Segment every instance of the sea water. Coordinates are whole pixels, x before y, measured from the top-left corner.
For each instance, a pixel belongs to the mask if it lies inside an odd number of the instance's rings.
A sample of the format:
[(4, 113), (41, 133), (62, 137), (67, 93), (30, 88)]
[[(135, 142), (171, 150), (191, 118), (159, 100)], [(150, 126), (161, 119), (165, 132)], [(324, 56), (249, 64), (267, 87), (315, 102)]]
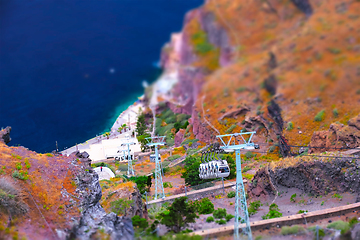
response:
[(110, 129), (119, 114), (143, 94), (142, 82), (145, 80), (150, 83), (161, 73), (156, 63), (159, 61), (161, 48), (170, 38), (170, 34), (181, 30), (185, 12), (202, 4), (203, 0), (61, 0), (57, 1), (41, 0), (13, 0), (11, 1), (0, 1), (0, 127), (12, 126), (11, 145), (21, 145), (39, 152), (48, 152), (54, 150), (57, 142), (60, 150), (85, 141)]

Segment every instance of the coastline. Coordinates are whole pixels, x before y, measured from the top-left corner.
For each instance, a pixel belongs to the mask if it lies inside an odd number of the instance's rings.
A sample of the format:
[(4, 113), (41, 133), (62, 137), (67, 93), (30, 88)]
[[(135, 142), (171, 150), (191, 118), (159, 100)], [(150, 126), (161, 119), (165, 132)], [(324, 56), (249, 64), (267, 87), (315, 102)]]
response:
[[(110, 134), (108, 138), (102, 135), (91, 138), (83, 142), (63, 150), (64, 151), (59, 151), (64, 155), (68, 156), (72, 153), (76, 151), (85, 151), (89, 149), (91, 145), (95, 144), (99, 144), (102, 140), (106, 140), (122, 138), (127, 134), (131, 135), (136, 126), (137, 118), (140, 109), (143, 110), (144, 104), (139, 100), (144, 98), (144, 94), (142, 94), (137, 100), (128, 106), (125, 110), (120, 113), (114, 122), (109, 132)], [(125, 123), (128, 126), (125, 131), (120, 132), (116, 131)], [(130, 130), (129, 128), (130, 125)]]

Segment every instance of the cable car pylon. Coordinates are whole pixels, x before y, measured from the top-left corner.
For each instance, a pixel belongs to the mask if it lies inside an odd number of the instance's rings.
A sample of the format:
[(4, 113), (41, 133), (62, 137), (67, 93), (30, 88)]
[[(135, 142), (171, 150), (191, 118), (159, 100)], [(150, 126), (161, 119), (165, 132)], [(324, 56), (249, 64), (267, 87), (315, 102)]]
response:
[[(131, 139), (130, 140), (130, 136), (126, 136), (125, 140), (124, 141), (121, 145), (122, 146), (127, 146), (127, 153), (128, 166), (128, 170), (127, 172), (128, 176), (134, 176), (135, 174), (132, 163), (132, 158), (130, 152), (130, 145), (136, 144), (134, 143), (136, 142)], [(124, 154), (124, 161), (125, 159), (125, 152), (126, 150), (122, 150)]]
[(158, 147), (160, 145), (165, 145), (165, 136), (154, 136), (156, 137), (151, 137), (145, 138), (148, 143), (147, 144), (148, 147), (154, 146), (155, 150), (155, 201), (158, 197), (161, 198), (165, 198), (164, 189), (162, 179), (161, 160), (159, 160)]
[(254, 149), (258, 149), (259, 145), (253, 143), (251, 140), (253, 136), (256, 132), (243, 132), (245, 133), (240, 133), (221, 135), (215, 136), (222, 142), (220, 148), (226, 151), (235, 151), (236, 159), (236, 184), (235, 207), (235, 212), (234, 235), (234, 239), (240, 239), (239, 232), (239, 224), (244, 223), (245, 225), (242, 229), (242, 234), (246, 235), (248, 240), (252, 240), (252, 235), (246, 200), (246, 194), (243, 182), (241, 168), (241, 161), (240, 150), (243, 149), (249, 150)]

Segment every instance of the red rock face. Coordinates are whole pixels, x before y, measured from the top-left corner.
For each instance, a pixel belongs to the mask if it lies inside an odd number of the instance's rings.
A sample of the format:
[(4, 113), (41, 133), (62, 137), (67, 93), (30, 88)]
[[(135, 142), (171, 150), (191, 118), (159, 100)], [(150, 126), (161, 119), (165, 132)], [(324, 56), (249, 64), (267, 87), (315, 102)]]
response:
[(309, 145), (310, 146), (309, 151), (311, 153), (333, 150), (337, 148), (354, 148), (360, 146), (360, 115), (356, 116), (358, 117), (353, 118), (348, 121), (348, 126), (344, 126), (343, 124), (336, 124), (338, 123), (331, 124), (329, 130), (325, 131), (316, 131), (312, 136), (311, 141)]
[(174, 141), (175, 143), (175, 147), (179, 147), (182, 142), (183, 142), (184, 138), (185, 130), (183, 129), (181, 129), (176, 133)]
[(193, 126), (193, 132), (197, 139), (198, 139), (201, 141), (209, 143), (215, 139), (215, 135), (212, 133), (213, 132), (206, 127), (208, 126), (206, 123), (202, 122), (198, 115), (198, 112), (195, 110), (193, 110), (193, 113), (191, 118), (191, 122)]

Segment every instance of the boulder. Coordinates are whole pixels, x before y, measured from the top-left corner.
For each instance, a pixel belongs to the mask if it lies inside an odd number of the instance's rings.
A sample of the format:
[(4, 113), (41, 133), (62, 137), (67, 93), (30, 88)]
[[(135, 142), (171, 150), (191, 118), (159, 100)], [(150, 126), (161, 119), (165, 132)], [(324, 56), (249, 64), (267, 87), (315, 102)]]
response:
[(11, 140), (10, 134), (11, 130), (11, 127), (9, 126), (4, 129), (1, 129), (0, 132), (0, 141), (5, 143), (6, 144), (10, 142)]

